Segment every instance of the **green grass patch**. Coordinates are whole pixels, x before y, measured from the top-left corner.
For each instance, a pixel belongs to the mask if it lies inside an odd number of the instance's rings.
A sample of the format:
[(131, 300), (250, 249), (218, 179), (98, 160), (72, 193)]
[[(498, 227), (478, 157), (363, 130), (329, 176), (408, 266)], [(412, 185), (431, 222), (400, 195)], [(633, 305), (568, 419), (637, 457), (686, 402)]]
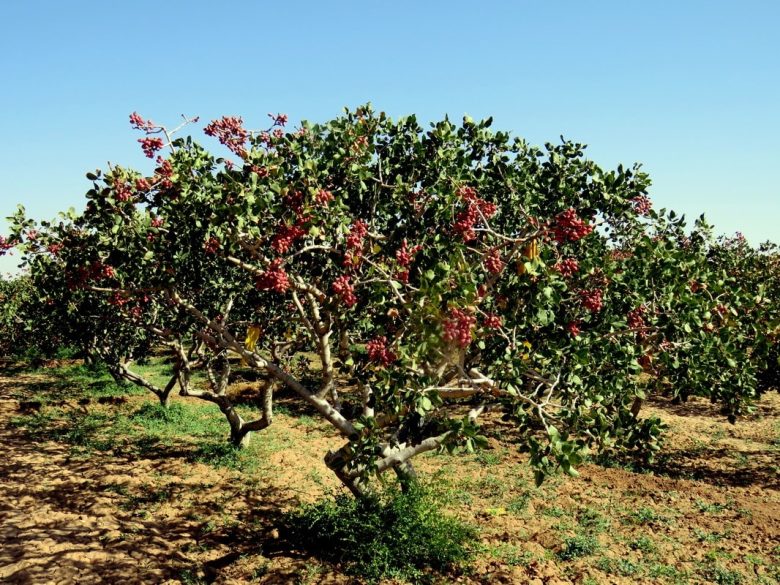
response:
[(557, 555), (559, 559), (566, 561), (585, 556), (589, 556), (594, 554), (600, 550), (600, 546), (597, 540), (592, 535), (578, 535), (564, 539), (562, 550)]
[(466, 562), (472, 555), (472, 544), (478, 536), (474, 528), (444, 514), (428, 492), (418, 486), (407, 493), (389, 491), (379, 496), (357, 499), (344, 495), (301, 508), (287, 517), (287, 530), (290, 540), (318, 557), (342, 565), (348, 574), (360, 576), (372, 582), (385, 578), (407, 579), (419, 584), (433, 579), (430, 571), (446, 571)]

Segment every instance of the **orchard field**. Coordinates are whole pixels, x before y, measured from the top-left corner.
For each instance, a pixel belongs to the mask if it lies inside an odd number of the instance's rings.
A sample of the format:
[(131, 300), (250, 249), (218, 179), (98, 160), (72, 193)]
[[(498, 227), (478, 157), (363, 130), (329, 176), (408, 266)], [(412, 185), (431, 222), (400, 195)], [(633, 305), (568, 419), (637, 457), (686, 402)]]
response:
[(718, 237), (702, 216), (691, 224), (671, 210), (653, 208), (649, 177), (636, 165), (607, 171), (585, 157), (583, 145), (565, 141), (538, 148), (491, 127), (491, 120), (435, 123), (426, 129), (412, 116), (394, 120), (365, 106), (323, 124), (287, 129), (287, 115), (271, 115), (268, 129), (249, 131), (238, 116), (211, 120), (202, 130), (226, 152), (214, 156), (189, 134), (197, 118), (170, 129), (133, 113), (129, 120), (153, 166), (143, 171), (115, 165), (89, 173), (85, 209), (64, 211), (56, 221), (33, 221), (20, 205), (0, 250), (20, 252), (23, 273), (1, 283), (0, 431), (4, 438), (0, 580), (9, 582), (270, 583), (776, 583), (780, 577), (779, 409), (780, 253), (772, 242), (753, 247), (741, 236)]
[[(321, 459), (311, 451), (338, 445), (338, 437), (311, 412), (288, 408), (289, 399), (280, 398), (279, 412), (267, 438), (238, 453), (222, 448), (219, 415), (189, 398), (181, 401), (167, 418), (142, 394), (116, 386), (110, 378), (66, 361), (23, 370), (10, 363), (4, 363), (0, 418), (6, 455), (2, 460), (0, 580), (13, 583), (75, 582), (80, 583), (355, 583), (342, 567), (306, 550), (285, 534), (284, 514), (339, 488)], [(780, 577), (780, 402), (776, 393), (768, 396), (756, 413), (737, 426), (729, 425), (708, 402), (697, 398), (681, 405), (657, 401), (649, 409), (670, 425), (669, 439), (657, 464), (643, 470), (587, 463), (577, 479), (554, 478), (536, 489), (528, 461), (497, 433), (487, 448), (475, 454), (427, 455), (418, 463), (427, 485), (447, 512), (479, 529), (472, 544), (475, 556), (461, 568), (439, 575), (435, 583), (775, 583)], [(250, 409), (254, 385), (238, 380), (230, 390)], [(107, 398), (125, 398), (118, 407)]]

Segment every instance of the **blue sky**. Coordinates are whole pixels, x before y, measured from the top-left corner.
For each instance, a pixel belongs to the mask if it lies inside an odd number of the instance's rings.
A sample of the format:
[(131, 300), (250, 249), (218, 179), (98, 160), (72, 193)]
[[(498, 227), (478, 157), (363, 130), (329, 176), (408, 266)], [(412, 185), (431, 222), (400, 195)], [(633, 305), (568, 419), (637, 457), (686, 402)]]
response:
[[(114, 2), (28, 0), (2, 3), (0, 19), (0, 218), (8, 215), (22, 202), (32, 217), (45, 219), (70, 206), (80, 209), (89, 184), (83, 174), (111, 162), (148, 169), (126, 117), (134, 110), (161, 123), (175, 123), (180, 114), (200, 115), (202, 123), (222, 115), (242, 115), (250, 128), (264, 126), (267, 112), (286, 112), (292, 120), (324, 121), (366, 101), (394, 116), (415, 113), (422, 119), (494, 116), (495, 126), (538, 144), (564, 137), (587, 143), (589, 156), (603, 166), (641, 162), (655, 183), (650, 193), (657, 206), (671, 207), (692, 217), (704, 212), (720, 233), (743, 232), (753, 244), (769, 239), (780, 243), (780, 34), (780, 2), (774, 1), (520, 1), (364, 1), (208, 2), (194, 1)], [(16, 258), (0, 258), (0, 273), (12, 269)]]

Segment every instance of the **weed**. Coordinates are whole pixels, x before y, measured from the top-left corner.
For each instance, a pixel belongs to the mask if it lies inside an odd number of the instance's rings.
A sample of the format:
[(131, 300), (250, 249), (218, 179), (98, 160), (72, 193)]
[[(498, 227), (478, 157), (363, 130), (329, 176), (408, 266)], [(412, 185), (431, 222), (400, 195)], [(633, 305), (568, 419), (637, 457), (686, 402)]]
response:
[(420, 582), (426, 569), (442, 570), (465, 562), (472, 555), (468, 545), (477, 537), (475, 529), (443, 514), (432, 497), (420, 487), (416, 487), (405, 493), (395, 491), (359, 499), (342, 495), (330, 500), (306, 506), (287, 516), (287, 527), (291, 540), (304, 547), (310, 552), (330, 561), (342, 564), (347, 572), (374, 581), (384, 578), (399, 578)]
[(564, 539), (564, 548), (558, 553), (558, 557), (562, 560), (571, 560), (579, 557), (592, 555), (600, 549), (598, 541), (594, 537), (587, 535), (578, 535)]
[(666, 520), (663, 516), (659, 515), (656, 511), (648, 507), (642, 507), (629, 515), (628, 518), (629, 523), (640, 524), (646, 524), (654, 522), (661, 522)]
[(654, 579), (663, 578), (671, 580), (675, 583), (682, 583), (687, 582), (688, 576), (686, 572), (680, 570), (673, 566), (658, 563), (654, 563), (648, 567), (648, 576)]
[(542, 514), (546, 516), (553, 517), (557, 518), (565, 515), (565, 510), (561, 508), (556, 506), (551, 506), (553, 507), (546, 508), (542, 510)]
[(729, 503), (722, 504), (707, 502), (703, 500), (699, 499), (696, 501), (696, 505), (699, 511), (703, 513), (711, 513), (716, 514), (721, 512), (729, 508)]
[(700, 542), (713, 543), (717, 542), (721, 540), (728, 535), (725, 533), (709, 532), (696, 528), (693, 529), (694, 534)]
[(599, 570), (609, 574), (614, 574), (626, 577), (639, 576), (642, 572), (642, 566), (628, 559), (622, 558), (614, 558), (602, 557), (597, 561), (596, 566)]
[(489, 466), (494, 466), (500, 464), (502, 460), (501, 454), (493, 451), (481, 450), (475, 454), (475, 461), (482, 465)]
[(590, 508), (584, 508), (578, 515), (578, 524), (588, 532), (597, 533), (602, 532), (608, 528), (610, 524), (610, 520), (603, 516), (597, 511)]
[(652, 539), (646, 536), (642, 536), (635, 539), (629, 543), (630, 548), (640, 551), (643, 553), (648, 554), (654, 553), (656, 550), (656, 546)]
[(719, 585), (739, 585), (744, 582), (744, 577), (741, 572), (729, 570), (718, 565), (711, 566), (703, 571), (703, 577), (709, 580), (709, 582)]
[(507, 506), (507, 511), (514, 515), (520, 515), (526, 511), (531, 497), (530, 493), (526, 492), (520, 495), (515, 497), (510, 500)]
[(205, 463), (214, 467), (222, 467), (234, 469), (240, 469), (241, 463), (240, 450), (231, 444), (224, 442), (209, 442), (199, 446), (192, 456), (192, 460), (198, 462)]

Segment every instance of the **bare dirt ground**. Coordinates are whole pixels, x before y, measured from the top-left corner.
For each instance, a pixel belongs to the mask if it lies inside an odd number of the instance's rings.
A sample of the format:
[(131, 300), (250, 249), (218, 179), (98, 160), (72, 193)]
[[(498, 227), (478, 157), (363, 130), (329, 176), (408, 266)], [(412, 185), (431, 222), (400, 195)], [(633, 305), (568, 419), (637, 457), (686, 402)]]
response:
[[(765, 396), (756, 415), (729, 426), (708, 402), (695, 400), (680, 406), (658, 401), (649, 410), (671, 425), (661, 461), (648, 473), (585, 464), (578, 479), (556, 477), (537, 490), (524, 458), (496, 436), (488, 450), (468, 456), (425, 455), (418, 466), (450, 512), (480, 527), (477, 557), (467, 570), (440, 578), (441, 583), (529, 583), (534, 585), (656, 583), (777, 583), (780, 578), (780, 397), (775, 393)], [(290, 413), (278, 415), (273, 425), (258, 440), (258, 467), (244, 472), (194, 462), (182, 456), (179, 445), (158, 446), (143, 453), (74, 450), (72, 443), (52, 440), (33, 441), (13, 420), (21, 416), (19, 396), (50, 380), (45, 373), (0, 372), (0, 582), (13, 584), (90, 583), (358, 583), (335, 567), (303, 554), (279, 537), (280, 514), (337, 486), (322, 462), (322, 455), (340, 441), (315, 419)], [(71, 401), (63, 407), (97, 413), (115, 407)], [(131, 396), (129, 406), (148, 399)]]

